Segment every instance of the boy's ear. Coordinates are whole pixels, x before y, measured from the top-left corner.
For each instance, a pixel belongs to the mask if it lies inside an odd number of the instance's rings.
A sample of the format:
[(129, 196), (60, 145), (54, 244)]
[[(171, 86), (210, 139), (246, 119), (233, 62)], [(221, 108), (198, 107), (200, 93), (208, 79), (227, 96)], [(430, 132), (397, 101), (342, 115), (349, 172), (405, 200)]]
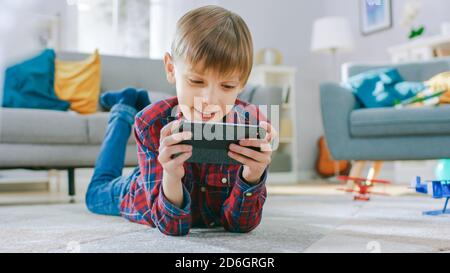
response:
[(170, 84), (175, 84), (175, 73), (174, 62), (172, 57), (169, 53), (165, 53), (163, 60), (167, 79)]

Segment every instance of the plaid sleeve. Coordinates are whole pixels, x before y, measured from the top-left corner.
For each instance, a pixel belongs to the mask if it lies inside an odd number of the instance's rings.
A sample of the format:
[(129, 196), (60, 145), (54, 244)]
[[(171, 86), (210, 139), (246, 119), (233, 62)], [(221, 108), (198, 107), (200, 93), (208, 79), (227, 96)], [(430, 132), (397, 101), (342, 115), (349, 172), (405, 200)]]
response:
[(159, 196), (156, 202), (158, 207), (154, 208), (151, 215), (153, 221), (156, 225), (160, 231), (167, 235), (171, 235), (178, 236), (185, 235), (189, 232), (191, 225), (190, 217), (191, 199), (189, 193), (183, 183), (183, 204), (181, 208), (179, 208), (166, 199), (161, 185)]
[(267, 194), (265, 185), (267, 177), (267, 168), (264, 172), (259, 183), (255, 185), (247, 183), (242, 176), (243, 167), (241, 167), (238, 172), (236, 182), (234, 185), (230, 195), (224, 203), (222, 207), (221, 216), (222, 225), (224, 226), (226, 230), (233, 232), (240, 232), (244, 233), (249, 232), (258, 226), (261, 220), (263, 207)]
[(156, 226), (163, 234), (176, 236), (188, 234), (191, 224), (190, 209), (191, 205), (190, 194), (183, 185), (183, 203), (182, 208), (179, 208), (168, 201), (165, 196), (162, 189), (163, 168), (159, 162), (157, 149), (155, 144), (159, 142), (159, 126), (149, 126), (145, 124), (145, 120), (138, 115), (135, 122), (134, 131), (137, 144), (140, 174), (137, 187), (140, 189), (136, 191), (133, 205), (135, 209), (141, 217), (141, 221), (154, 227)]

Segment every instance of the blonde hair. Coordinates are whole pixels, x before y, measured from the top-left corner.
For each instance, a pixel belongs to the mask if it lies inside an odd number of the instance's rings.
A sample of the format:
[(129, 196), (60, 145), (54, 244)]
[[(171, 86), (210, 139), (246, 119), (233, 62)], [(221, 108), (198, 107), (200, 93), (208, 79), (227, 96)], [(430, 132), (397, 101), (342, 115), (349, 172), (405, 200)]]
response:
[(171, 47), (172, 55), (175, 61), (180, 58), (189, 63), (194, 67), (201, 65), (202, 70), (211, 70), (227, 76), (237, 72), (240, 76), (239, 80), (242, 86), (245, 86), (251, 73), (253, 62), (253, 47), (251, 34), (244, 20), (238, 15), (221, 7), (212, 5), (208, 5), (190, 11), (180, 18), (176, 27), (176, 32)]

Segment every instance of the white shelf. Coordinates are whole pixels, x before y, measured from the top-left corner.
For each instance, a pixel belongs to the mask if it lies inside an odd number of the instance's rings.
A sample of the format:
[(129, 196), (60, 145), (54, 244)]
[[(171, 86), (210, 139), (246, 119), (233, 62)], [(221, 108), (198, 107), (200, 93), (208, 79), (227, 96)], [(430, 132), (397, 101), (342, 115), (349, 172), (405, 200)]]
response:
[(432, 47), (446, 45), (450, 44), (450, 35), (438, 35), (430, 37), (419, 38), (410, 42), (405, 43), (388, 48), (388, 52), (392, 53), (400, 51), (409, 50), (416, 48), (425, 47)]
[[(265, 86), (278, 86), (282, 88), (289, 87), (289, 102), (280, 106), (280, 119), (279, 123), (281, 127), (281, 119), (288, 120), (288, 125), (292, 129), (285, 131), (286, 135), (291, 135), (284, 137), (280, 137), (278, 150), (274, 151), (274, 154), (279, 153), (279, 155), (283, 154), (283, 158), (290, 157), (291, 166), (290, 167), (291, 171), (287, 172), (279, 172), (269, 171), (268, 181), (272, 184), (294, 184), (298, 183), (299, 178), (297, 170), (298, 166), (298, 151), (296, 117), (296, 108), (294, 104), (296, 92), (295, 91), (295, 75), (297, 70), (295, 67), (287, 66), (258, 65), (253, 68), (249, 81), (252, 84), (257, 84)], [(272, 165), (275, 163), (272, 160)]]
[(391, 57), (391, 61), (394, 63), (399, 63), (415, 61), (424, 61), (432, 59), (436, 57), (439, 50), (450, 50), (450, 35), (438, 35), (430, 37), (419, 38), (415, 40), (388, 48), (388, 51)]

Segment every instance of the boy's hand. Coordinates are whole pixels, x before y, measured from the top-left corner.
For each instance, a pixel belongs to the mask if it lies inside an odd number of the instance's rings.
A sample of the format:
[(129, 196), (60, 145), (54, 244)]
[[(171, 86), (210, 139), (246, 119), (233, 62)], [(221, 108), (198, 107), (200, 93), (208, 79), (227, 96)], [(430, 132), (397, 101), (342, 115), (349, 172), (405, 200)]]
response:
[[(278, 135), (277, 131), (268, 123), (263, 121), (260, 124), (261, 127), (265, 129), (267, 133), (265, 139), (245, 139), (240, 141), (239, 145), (231, 144), (230, 146), (230, 150), (228, 153), (229, 156), (244, 165), (243, 173), (242, 174), (244, 179), (248, 182), (253, 184), (258, 183), (264, 171), (271, 162), (272, 149), (270, 142), (275, 139)], [(260, 147), (261, 152), (253, 150), (246, 147)]]
[[(178, 144), (182, 141), (187, 140), (192, 138), (192, 133), (190, 132), (173, 133), (175, 128), (177, 128), (181, 121), (177, 120), (171, 122), (162, 128), (160, 132), (160, 139), (159, 154), (158, 159), (161, 164), (163, 168), (165, 173), (175, 180), (181, 180), (185, 174), (185, 171), (183, 165), (184, 162), (191, 157), (192, 153), (192, 145)], [(174, 158), (172, 156), (179, 153), (182, 153)]]

